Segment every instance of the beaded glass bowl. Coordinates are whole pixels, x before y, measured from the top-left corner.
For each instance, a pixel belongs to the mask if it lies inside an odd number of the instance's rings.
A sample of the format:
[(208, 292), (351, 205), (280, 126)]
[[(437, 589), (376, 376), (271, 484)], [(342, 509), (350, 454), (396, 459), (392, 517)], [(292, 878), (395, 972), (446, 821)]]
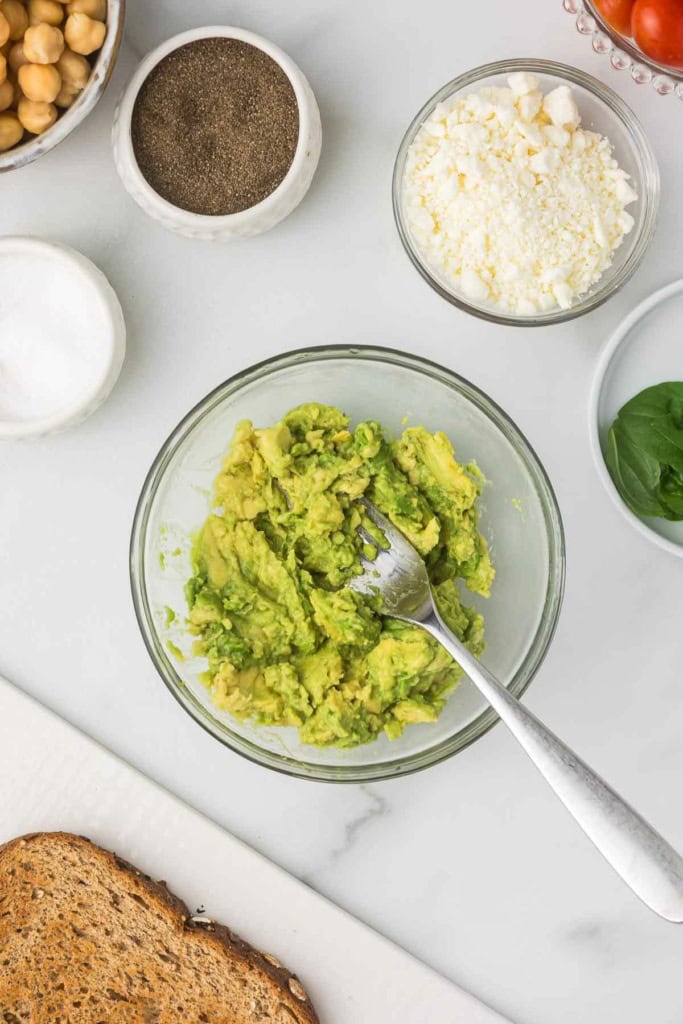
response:
[(664, 96), (674, 94), (683, 101), (683, 69), (676, 69), (659, 64), (647, 57), (633, 41), (623, 36), (607, 24), (598, 11), (593, 0), (562, 0), (565, 11), (575, 17), (576, 28), (579, 33), (591, 39), (593, 50), (600, 55), (606, 55), (613, 70), (629, 72), (633, 80), (638, 84), (645, 85), (650, 84), (658, 94)]

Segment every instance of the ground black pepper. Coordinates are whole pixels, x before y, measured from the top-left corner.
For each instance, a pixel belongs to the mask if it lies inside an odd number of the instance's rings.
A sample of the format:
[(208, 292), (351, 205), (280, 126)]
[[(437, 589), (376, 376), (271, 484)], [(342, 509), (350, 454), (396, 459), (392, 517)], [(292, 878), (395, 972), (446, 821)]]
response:
[(250, 44), (232, 38), (214, 37), (187, 43), (164, 58), (149, 74), (138, 94), (132, 115), (132, 138), (134, 153), (141, 172), (153, 189), (170, 203), (190, 212), (207, 215), (226, 215), (250, 208), (272, 193), (285, 177), (293, 159), (299, 135), (299, 112), (294, 90), (284, 71), (268, 54)]

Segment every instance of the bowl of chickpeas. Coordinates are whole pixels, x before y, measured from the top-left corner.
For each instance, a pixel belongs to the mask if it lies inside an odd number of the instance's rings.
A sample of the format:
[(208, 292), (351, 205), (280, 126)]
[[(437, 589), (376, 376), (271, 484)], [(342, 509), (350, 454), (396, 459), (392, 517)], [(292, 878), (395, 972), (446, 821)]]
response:
[(0, 172), (15, 169), (29, 163), (61, 142), (94, 108), (109, 81), (122, 37), (125, 7), (125, 0), (0, 0)]

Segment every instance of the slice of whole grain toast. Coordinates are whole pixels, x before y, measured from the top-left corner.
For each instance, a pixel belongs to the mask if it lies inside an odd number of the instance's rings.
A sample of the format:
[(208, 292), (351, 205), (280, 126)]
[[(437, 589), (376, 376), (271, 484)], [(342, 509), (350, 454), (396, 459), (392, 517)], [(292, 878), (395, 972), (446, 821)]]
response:
[(223, 926), (204, 918), (193, 917), (186, 906), (161, 883), (152, 880), (120, 858), (81, 837), (65, 833), (40, 833), (15, 839), (0, 847), (0, 1023), (18, 1024), (319, 1024), (318, 1017), (301, 983), (272, 956), (258, 952)]

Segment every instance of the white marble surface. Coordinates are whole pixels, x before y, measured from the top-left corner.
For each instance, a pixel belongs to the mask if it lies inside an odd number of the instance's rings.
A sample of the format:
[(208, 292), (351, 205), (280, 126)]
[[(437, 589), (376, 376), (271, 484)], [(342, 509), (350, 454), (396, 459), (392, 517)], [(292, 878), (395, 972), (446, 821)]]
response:
[[(680, 974), (683, 931), (656, 919), (628, 893), (566, 816), (501, 727), (440, 768), (399, 782), (346, 789), (295, 782), (256, 768), (226, 751), (194, 725), (168, 696), (145, 653), (133, 616), (126, 573), (130, 520), (143, 477), (162, 440), (181, 415), (219, 381), (248, 363), (289, 348), (327, 342), (368, 342), (412, 350), (453, 367), (483, 387), (516, 418), (541, 455), (557, 489), (567, 528), (569, 583), (560, 628), (527, 701), (683, 848), (683, 742), (681, 563), (642, 540), (614, 511), (591, 465), (586, 426), (587, 390), (596, 358), (614, 324), (643, 296), (680, 273), (683, 208), (680, 175), (683, 105), (618, 77), (576, 32), (557, 0), (496, 0), (475, 4), (398, 0), (299, 0), (296, 5), (255, 0), (131, 1), (126, 39), (112, 87), (87, 124), (57, 150), (0, 182), (4, 233), (35, 233), (75, 245), (104, 269), (121, 298), (129, 329), (129, 353), (119, 385), (103, 410), (75, 431), (36, 443), (0, 445), (0, 671), (269, 856), (521, 1024), (680, 1024), (683, 1014)], [(505, 330), (471, 320), (443, 303), (414, 273), (396, 238), (388, 196), (392, 161), (403, 130), (422, 101), (451, 76), (485, 60), (522, 55), (549, 56), (581, 66), (617, 86), (641, 116), (662, 164), (663, 208), (656, 242), (635, 280), (604, 308), (568, 326), (535, 332)], [(118, 184), (110, 152), (109, 131), (115, 99), (140, 55), (172, 32), (221, 20), (253, 28), (285, 47), (307, 73), (320, 102), (325, 136), (321, 164), (310, 194), (296, 213), (269, 235), (225, 247), (175, 238), (144, 217)]]

